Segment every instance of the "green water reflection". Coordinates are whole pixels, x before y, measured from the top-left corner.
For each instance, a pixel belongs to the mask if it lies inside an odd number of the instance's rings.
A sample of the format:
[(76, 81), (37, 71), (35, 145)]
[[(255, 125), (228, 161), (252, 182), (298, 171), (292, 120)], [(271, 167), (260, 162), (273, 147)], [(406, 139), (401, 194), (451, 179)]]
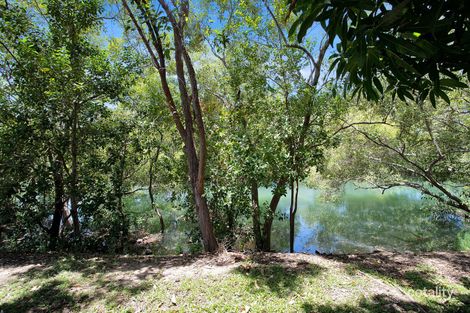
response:
[[(411, 189), (401, 188), (389, 190), (383, 194), (375, 190), (356, 189), (352, 185), (348, 185), (336, 201), (324, 201), (318, 191), (302, 186), (299, 191), (299, 205), (296, 217), (295, 251), (313, 253), (317, 251), (324, 253), (347, 253), (370, 252), (377, 249), (400, 251), (461, 250), (468, 247), (469, 227), (464, 224), (461, 218), (449, 214), (436, 216), (427, 209), (419, 193)], [(273, 225), (272, 248), (279, 251), (288, 251), (288, 224), (287, 215), (291, 197), (284, 197), (278, 206), (279, 216)], [(270, 198), (270, 191), (264, 188), (261, 192), (261, 197), (264, 201)]]
[[(419, 193), (411, 189), (402, 188), (392, 189), (382, 194), (378, 191), (358, 189), (349, 184), (335, 201), (324, 200), (319, 191), (302, 186), (299, 191), (299, 204), (296, 218), (295, 251), (311, 253), (318, 251), (324, 253), (352, 253), (369, 252), (379, 249), (395, 251), (470, 250), (470, 227), (459, 218), (450, 214), (437, 216), (426, 209), (426, 204)], [(182, 210), (177, 208), (165, 195), (159, 195), (157, 201), (162, 210), (166, 224), (166, 230), (162, 240), (153, 248), (155, 254), (170, 254), (195, 251), (200, 246), (191, 241), (190, 231), (191, 225), (184, 218)], [(150, 233), (159, 233), (158, 219), (152, 210), (146, 193), (140, 193), (126, 199), (126, 210), (137, 229), (144, 229)], [(288, 211), (291, 197), (282, 197), (272, 231), (272, 249), (278, 251), (288, 251), (289, 239)], [(260, 189), (260, 201), (266, 207), (272, 192), (267, 189)], [(244, 219), (245, 223), (251, 224), (251, 219)]]

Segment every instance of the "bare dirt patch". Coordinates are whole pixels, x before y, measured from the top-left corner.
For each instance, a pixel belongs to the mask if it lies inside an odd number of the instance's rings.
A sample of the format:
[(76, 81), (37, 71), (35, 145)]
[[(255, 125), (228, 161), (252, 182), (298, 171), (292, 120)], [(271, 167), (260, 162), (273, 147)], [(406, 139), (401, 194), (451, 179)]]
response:
[(9, 280), (16, 278), (19, 275), (27, 272), (32, 269), (40, 266), (40, 264), (27, 264), (29, 265), (8, 266), (0, 266), (0, 285), (2, 285), (7, 284)]
[[(454, 282), (462, 281), (462, 277), (468, 277), (470, 273), (470, 253), (440, 252), (416, 254), (406, 253), (379, 252), (370, 254), (321, 256), (317, 255), (273, 253), (252, 253), (225, 252), (216, 254), (161, 256), (139, 256), (75, 255), (74, 259), (82, 261), (73, 264), (74, 269), (87, 273), (102, 272), (108, 275), (117, 277), (124, 276), (136, 280), (152, 276), (179, 278), (204, 275), (218, 275), (229, 272), (239, 266), (247, 266), (246, 261), (260, 265), (277, 265), (288, 269), (301, 271), (312, 264), (329, 268), (338, 268), (347, 265), (355, 265), (359, 269), (373, 270), (390, 277), (403, 278), (404, 274), (420, 265), (426, 265), (436, 273)], [(63, 254), (46, 254), (42, 255), (23, 255), (19, 256), (11, 255), (0, 256), (0, 282), (4, 282), (11, 277), (34, 270), (40, 270), (46, 268), (56, 261), (70, 256)]]

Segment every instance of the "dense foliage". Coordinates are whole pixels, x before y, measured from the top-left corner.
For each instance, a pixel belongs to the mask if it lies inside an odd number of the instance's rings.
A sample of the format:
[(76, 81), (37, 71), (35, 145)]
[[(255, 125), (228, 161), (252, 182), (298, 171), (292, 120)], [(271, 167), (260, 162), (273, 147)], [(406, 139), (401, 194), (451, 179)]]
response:
[(403, 101), (406, 99), (422, 101), (428, 97), (435, 107), (437, 97), (450, 102), (447, 92), (455, 88), (467, 88), (468, 84), (462, 80), (461, 75), (470, 75), (470, 64), (468, 58), (470, 43), (470, 9), (468, 1), (462, 0), (394, 1), (362, 0), (312, 1), (307, 0), (289, 1), (290, 10), (299, 16), (290, 29), (292, 34), (296, 33), (299, 41), (303, 39), (314, 22), (319, 22), (329, 36), (331, 44), (336, 44), (337, 52), (332, 55), (333, 60), (332, 67), (336, 67), (337, 77), (346, 77), (348, 86), (354, 87), (354, 93), (362, 94), (369, 99), (377, 100), (385, 92), (389, 92)]

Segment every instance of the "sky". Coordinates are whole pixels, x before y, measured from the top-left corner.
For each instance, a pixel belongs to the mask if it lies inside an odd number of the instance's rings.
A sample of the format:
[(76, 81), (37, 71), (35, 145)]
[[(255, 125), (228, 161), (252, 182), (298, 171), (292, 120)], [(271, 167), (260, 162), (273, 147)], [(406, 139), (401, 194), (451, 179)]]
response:
[(116, 4), (109, 4), (109, 3), (105, 5), (104, 15), (106, 19), (104, 21), (103, 29), (103, 33), (106, 37), (119, 38), (123, 36), (123, 29), (118, 21), (114, 18), (113, 17), (117, 18), (120, 7)]
[[(107, 1), (103, 14), (105, 18), (103, 27), (103, 31), (104, 35), (109, 37), (118, 38), (123, 36), (123, 29), (118, 20), (117, 19), (120, 8), (121, 10), (121, 5)], [(323, 38), (324, 32), (319, 24), (315, 24), (309, 31), (306, 37), (307, 40), (312, 40), (318, 42)], [(212, 20), (211, 27), (215, 29), (222, 27), (225, 21), (221, 20), (213, 9), (208, 18)], [(202, 1), (200, 0), (196, 0), (192, 2), (199, 3)], [(226, 18), (225, 15), (222, 19)]]
[[(123, 37), (124, 33), (123, 27), (118, 19), (119, 17), (119, 12), (122, 8), (119, 1), (116, 3), (110, 3), (108, 0), (104, 9), (103, 16), (105, 17), (102, 31), (104, 36), (110, 39)], [(305, 40), (311, 41), (319, 43), (325, 34), (322, 28), (319, 24), (316, 24), (310, 28), (305, 38)], [(220, 18), (215, 9), (210, 12), (208, 17), (211, 21), (210, 25), (212, 29), (221, 29), (226, 21), (223, 19), (227, 19), (226, 15)], [(311, 66), (306, 66), (301, 71), (302, 76), (306, 79), (310, 77), (311, 70)], [(193, 6), (201, 8), (203, 0), (192, 0)], [(326, 60), (332, 54), (333, 49), (330, 47), (326, 55)], [(310, 52), (315, 56), (318, 48), (314, 50)]]

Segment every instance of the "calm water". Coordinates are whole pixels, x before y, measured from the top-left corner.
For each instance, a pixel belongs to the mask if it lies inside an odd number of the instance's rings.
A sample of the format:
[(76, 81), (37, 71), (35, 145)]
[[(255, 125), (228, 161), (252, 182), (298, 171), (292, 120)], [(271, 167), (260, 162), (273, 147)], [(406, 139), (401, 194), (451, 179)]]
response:
[[(378, 249), (401, 251), (461, 250), (470, 249), (470, 227), (459, 218), (452, 215), (434, 215), (428, 210), (419, 193), (411, 189), (401, 188), (388, 190), (385, 194), (372, 190), (359, 190), (349, 186), (333, 201), (324, 199), (320, 191), (301, 186), (299, 193), (299, 200), (295, 230), (295, 251), (311, 253), (318, 251), (322, 253), (350, 253), (371, 252)], [(189, 233), (181, 212), (171, 208), (171, 204), (163, 198), (160, 201), (166, 224), (166, 232), (162, 242), (155, 247), (155, 253), (161, 254), (190, 252), (192, 244), (188, 243)], [(279, 251), (289, 251), (289, 226), (288, 217), (290, 197), (283, 197), (279, 204), (272, 232), (272, 249)], [(129, 200), (126, 205), (142, 226), (152, 233), (158, 233), (158, 221), (154, 212), (149, 209), (147, 194), (140, 194)], [(260, 189), (260, 203), (267, 205), (272, 194), (269, 189)]]
[[(469, 227), (464, 225), (462, 219), (452, 215), (443, 215), (437, 216), (430, 213), (418, 192), (405, 188), (388, 190), (385, 194), (375, 190), (360, 190), (348, 185), (336, 201), (322, 200), (321, 192), (302, 186), (299, 190), (298, 210), (296, 215), (295, 252), (315, 253), (317, 251), (324, 253), (347, 253), (370, 252), (377, 249), (400, 251), (462, 250), (468, 245)], [(290, 197), (284, 197), (278, 207), (279, 215), (273, 227), (272, 242), (273, 249), (280, 251), (289, 251), (289, 238), (288, 216), (290, 201)], [(263, 201), (269, 199), (271, 191), (265, 189), (261, 191)]]

